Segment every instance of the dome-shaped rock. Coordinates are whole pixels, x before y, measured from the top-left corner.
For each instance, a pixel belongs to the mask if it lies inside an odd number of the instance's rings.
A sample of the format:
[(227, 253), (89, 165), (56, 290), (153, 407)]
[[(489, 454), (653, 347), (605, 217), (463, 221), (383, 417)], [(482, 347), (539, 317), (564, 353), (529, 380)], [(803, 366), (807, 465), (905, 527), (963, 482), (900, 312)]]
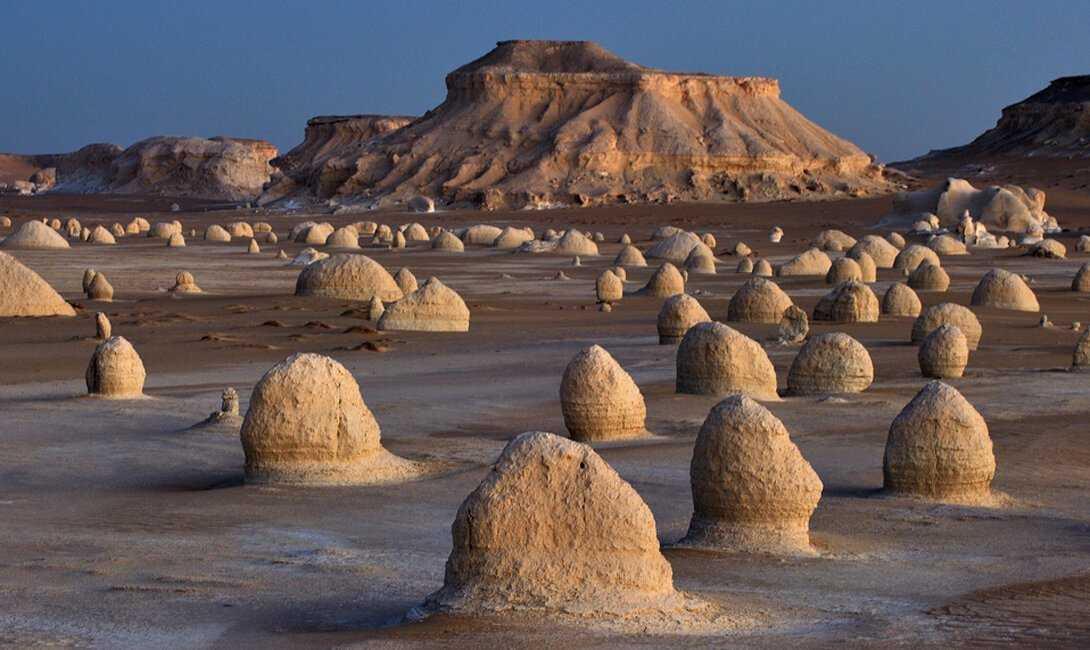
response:
[(676, 344), (680, 342), (688, 330), (696, 324), (711, 321), (707, 312), (694, 297), (681, 293), (670, 297), (665, 300), (657, 318), (657, 327), (660, 344)]
[(780, 322), (786, 309), (793, 304), (791, 298), (773, 281), (759, 277), (754, 277), (746, 281), (736, 292), (729, 302), (727, 317), (728, 321), (767, 323), (775, 324)]
[(777, 382), (775, 370), (764, 349), (756, 341), (725, 325), (716, 322), (698, 323), (690, 328), (683, 338), (677, 352), (676, 367), (676, 391), (680, 393), (722, 395), (738, 392), (750, 395), (757, 399), (772, 400), (778, 399), (776, 388)]
[(866, 348), (854, 338), (844, 333), (835, 332), (821, 334), (811, 337), (796, 356), (789, 370), (787, 381), (788, 393), (796, 395), (850, 393), (860, 393), (870, 386), (874, 377), (872, 360)]
[(245, 457), (245, 473), (247, 482), (321, 485), (386, 483), (411, 478), (420, 473), (417, 464), (395, 456), (381, 446), (379, 425), (365, 403), (356, 380), (340, 363), (328, 357), (316, 354), (295, 354), (272, 367), (255, 386), (241, 430), (241, 439)]
[(883, 465), (885, 490), (895, 493), (955, 502), (978, 502), (988, 496), (996, 465), (987, 425), (975, 408), (954, 388), (940, 381), (931, 381), (912, 400), (892, 422), (887, 440)]
[(320, 296), (334, 298), (365, 301), (376, 295), (384, 301), (394, 301), (403, 298), (403, 293), (385, 268), (370, 258), (363, 255), (353, 254), (338, 254), (309, 264), (300, 272), (296, 284), (295, 296)]
[(377, 325), (378, 330), (465, 332), (470, 328), (470, 312), (461, 296), (434, 277), (430, 277), (419, 289), (388, 306)]
[(809, 520), (819, 502), (823, 486), (818, 476), (791, 439), (784, 424), (764, 407), (745, 395), (733, 395), (713, 407), (700, 430), (694, 448), (690, 471), (694, 510), (687, 535), (680, 545), (731, 551), (782, 554), (814, 554), (809, 539)]
[(638, 387), (629, 375), (604, 348), (594, 345), (579, 352), (566, 367), (560, 386), (560, 398), (565, 425), (572, 439), (579, 441), (596, 441), (629, 438), (646, 435), (645, 424), (646, 410), (643, 397)]

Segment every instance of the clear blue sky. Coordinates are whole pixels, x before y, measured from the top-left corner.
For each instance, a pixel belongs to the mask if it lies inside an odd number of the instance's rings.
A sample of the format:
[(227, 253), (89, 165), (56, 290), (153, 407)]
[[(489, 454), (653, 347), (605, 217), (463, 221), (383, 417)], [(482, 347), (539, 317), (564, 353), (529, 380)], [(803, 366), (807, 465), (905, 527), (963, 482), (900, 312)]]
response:
[(965, 142), (995, 123), (1001, 107), (1025, 97), (1059, 76), (1090, 73), (1090, 0), (983, 1), (702, 1), (586, 0), (423, 2), (189, 0), (185, 2), (137, 0), (26, 2), (5, 1), (0, 22), (0, 151), (34, 153), (69, 151), (91, 142), (107, 141), (125, 145), (154, 134), (227, 135), (268, 139), (284, 150), (300, 141), (305, 121), (312, 115), (361, 112), (419, 114), (442, 101), (444, 73), (490, 50), (495, 41), (514, 38), (590, 39), (636, 63), (672, 70), (778, 77), (786, 99), (810, 118), (889, 162)]

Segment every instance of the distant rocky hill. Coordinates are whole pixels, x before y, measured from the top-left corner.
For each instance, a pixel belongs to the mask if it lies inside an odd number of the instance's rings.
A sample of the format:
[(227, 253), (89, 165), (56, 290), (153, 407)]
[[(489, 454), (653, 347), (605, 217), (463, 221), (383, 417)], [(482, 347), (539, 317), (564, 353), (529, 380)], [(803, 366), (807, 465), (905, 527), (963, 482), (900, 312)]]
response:
[(858, 147), (811, 122), (781, 99), (776, 79), (671, 73), (632, 64), (592, 43), (568, 41), (504, 41), (486, 55), (448, 74), (446, 101), (415, 121), (394, 117), (315, 118), (308, 124), (305, 142), (277, 161), (282, 171), (262, 198), (263, 202), (303, 197), (380, 206), (402, 204), (422, 194), (442, 204), (502, 208), (682, 201), (742, 201), (857, 196), (890, 191), (882, 169)]
[(941, 150), (935, 150), (916, 159), (893, 164), (902, 167), (918, 167), (937, 164), (950, 160), (964, 160), (998, 158), (1058, 158), (1079, 159), (1090, 158), (1090, 75), (1057, 78), (1046, 88), (1021, 101), (1004, 108), (995, 127), (983, 133), (967, 145)]
[(68, 154), (22, 155), (0, 153), (0, 182), (15, 191), (29, 192), (104, 193), (147, 194), (211, 199), (246, 200), (256, 198), (269, 180), (273, 169), (270, 162), (278, 153), (277, 148), (266, 141), (220, 137), (207, 138), (160, 136), (140, 141), (125, 149), (113, 144), (92, 144)]

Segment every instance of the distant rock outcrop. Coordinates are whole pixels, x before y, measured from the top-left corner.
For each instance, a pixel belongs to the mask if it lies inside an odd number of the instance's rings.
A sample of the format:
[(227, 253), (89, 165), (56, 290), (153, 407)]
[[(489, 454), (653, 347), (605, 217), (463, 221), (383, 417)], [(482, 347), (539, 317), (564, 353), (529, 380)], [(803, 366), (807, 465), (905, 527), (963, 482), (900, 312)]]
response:
[[(489, 53), (447, 75), (447, 100), (420, 118), (397, 129), (397, 118), (360, 117), (341, 123), (318, 117), (308, 125), (306, 141), (278, 162), (286, 180), (272, 183), (262, 202), (303, 195), (383, 206), (401, 204), (416, 196), (429, 196), (444, 204), (472, 205), (491, 209), (695, 200), (758, 200), (862, 195), (889, 189), (881, 170), (861, 149), (815, 125), (782, 100), (776, 79), (668, 73), (627, 62), (593, 43), (569, 41), (503, 41)], [(377, 132), (371, 140), (361, 141), (371, 129)], [(291, 189), (297, 183), (305, 184), (304, 191)]]
[(368, 141), (406, 126), (415, 118), (403, 116), (363, 115), (346, 116), (320, 116), (310, 119), (307, 123), (303, 142), (281, 156), (273, 159), (270, 163), (278, 170), (262, 198), (262, 203), (282, 198), (305, 187), (312, 188), (319, 196), (329, 196), (355, 172), (354, 161)]
[(266, 141), (220, 137), (209, 138), (158, 136), (137, 142), (126, 149), (110, 144), (91, 144), (71, 153), (24, 156), (0, 154), (0, 165), (8, 174), (29, 173), (35, 192), (146, 194), (208, 199), (243, 200), (256, 198), (268, 182), (273, 169), (269, 162), (278, 154), (276, 147)]
[(913, 162), (925, 162), (929, 159), (951, 157), (976, 157), (999, 156), (1076, 158), (1090, 158), (1090, 74), (1057, 78), (1049, 86), (1025, 99), (1004, 108), (995, 127), (985, 132), (966, 145), (949, 149), (933, 151)]

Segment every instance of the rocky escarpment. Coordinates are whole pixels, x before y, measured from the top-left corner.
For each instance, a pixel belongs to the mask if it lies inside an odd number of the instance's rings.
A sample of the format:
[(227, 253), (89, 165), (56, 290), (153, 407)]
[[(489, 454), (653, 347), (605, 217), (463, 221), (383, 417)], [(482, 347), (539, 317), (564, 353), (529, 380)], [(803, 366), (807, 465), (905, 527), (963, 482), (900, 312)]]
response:
[(299, 191), (303, 188), (314, 188), (316, 195), (331, 196), (355, 171), (355, 161), (368, 141), (406, 126), (415, 118), (403, 116), (365, 115), (346, 116), (320, 116), (310, 119), (307, 123), (303, 142), (284, 154), (272, 160), (271, 164), (276, 168), (276, 173), (263, 197), (263, 202), (268, 202)]
[(951, 158), (1022, 157), (1065, 158), (1090, 158), (1090, 75), (1057, 78), (1046, 88), (1022, 101), (1004, 108), (995, 127), (985, 132), (966, 145), (949, 149), (933, 151), (909, 163), (923, 163)]
[[(465, 204), (490, 208), (700, 200), (762, 200), (860, 195), (888, 190), (882, 171), (861, 149), (812, 123), (781, 99), (776, 79), (668, 73), (627, 62), (590, 42), (504, 41), (486, 55), (448, 74), (446, 101), (416, 121), (329, 156), (316, 166), (324, 173), (299, 174), (297, 161), (284, 173), (304, 186), (294, 194), (374, 205), (399, 204), (421, 193), (445, 204)], [(286, 196), (283, 185), (273, 185), (276, 191), (262, 199), (273, 200)]]
[(68, 154), (20, 156), (0, 155), (0, 164), (15, 174), (29, 175), (24, 180), (9, 183), (30, 183), (32, 191), (39, 192), (148, 194), (210, 199), (245, 200), (257, 197), (269, 180), (273, 169), (270, 162), (279, 151), (266, 141), (220, 137), (207, 138), (160, 136), (140, 141), (125, 149), (111, 144), (92, 144)]

